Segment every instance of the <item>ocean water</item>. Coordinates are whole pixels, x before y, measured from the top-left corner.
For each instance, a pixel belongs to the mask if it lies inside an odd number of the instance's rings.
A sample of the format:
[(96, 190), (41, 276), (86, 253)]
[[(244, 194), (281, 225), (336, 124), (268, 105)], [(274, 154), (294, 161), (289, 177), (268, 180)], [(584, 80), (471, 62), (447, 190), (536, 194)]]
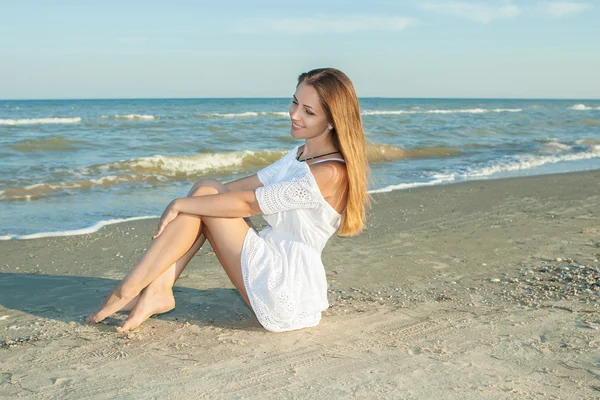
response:
[[(141, 99), (137, 100), (84, 100), (0, 101), (0, 239), (13, 239), (92, 232), (105, 224), (128, 219), (160, 215), (171, 199), (184, 196), (195, 181), (205, 176), (226, 181), (249, 175), (280, 157), (300, 142), (291, 137), (288, 110), (290, 99)], [(416, 99), (361, 98), (360, 102), (374, 182), (370, 189), (375, 192), (472, 180), (586, 170), (600, 168), (600, 100), (538, 100)]]

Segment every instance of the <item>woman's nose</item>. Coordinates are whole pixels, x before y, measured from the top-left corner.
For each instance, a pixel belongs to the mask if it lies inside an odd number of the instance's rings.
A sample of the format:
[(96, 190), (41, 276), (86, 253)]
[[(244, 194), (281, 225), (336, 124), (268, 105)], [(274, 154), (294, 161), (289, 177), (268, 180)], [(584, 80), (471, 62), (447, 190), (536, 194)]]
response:
[(296, 106), (295, 110), (294, 108), (292, 108), (289, 110), (289, 114), (291, 118), (296, 120), (300, 120), (299, 110)]

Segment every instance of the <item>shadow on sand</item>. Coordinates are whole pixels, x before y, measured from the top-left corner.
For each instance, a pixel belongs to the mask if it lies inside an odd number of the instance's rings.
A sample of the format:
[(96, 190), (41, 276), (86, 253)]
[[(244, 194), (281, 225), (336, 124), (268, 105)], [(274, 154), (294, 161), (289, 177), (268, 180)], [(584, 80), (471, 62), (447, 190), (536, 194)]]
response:
[[(37, 274), (0, 273), (0, 305), (8, 309), (17, 310), (40, 317), (66, 322), (84, 323), (84, 318), (90, 313), (95, 311), (104, 298), (120, 281), (110, 279), (79, 276), (60, 276)], [(170, 321), (187, 322), (199, 325), (210, 325), (233, 329), (262, 329), (252, 312), (246, 305), (236, 290), (227, 288), (197, 289), (175, 286), (174, 291), (177, 306), (174, 310), (156, 317), (161, 320)], [(110, 325), (118, 322), (115, 318), (111, 318)]]

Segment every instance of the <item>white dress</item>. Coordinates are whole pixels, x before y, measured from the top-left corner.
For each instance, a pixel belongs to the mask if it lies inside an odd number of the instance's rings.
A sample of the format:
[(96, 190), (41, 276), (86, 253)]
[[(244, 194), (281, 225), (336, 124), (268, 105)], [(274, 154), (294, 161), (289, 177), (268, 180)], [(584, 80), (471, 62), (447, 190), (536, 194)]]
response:
[(328, 240), (340, 227), (341, 216), (323, 197), (307, 163), (296, 160), (297, 146), (280, 159), (257, 173), (259, 180), (265, 185), (255, 190), (258, 203), (269, 226), (258, 232), (250, 228), (245, 238), (241, 256), (241, 264), (244, 283), (252, 308), (258, 320), (265, 329), (275, 332), (294, 330), (317, 325), (321, 318), (321, 312), (328, 308), (326, 274), (321, 258), (321, 253)]

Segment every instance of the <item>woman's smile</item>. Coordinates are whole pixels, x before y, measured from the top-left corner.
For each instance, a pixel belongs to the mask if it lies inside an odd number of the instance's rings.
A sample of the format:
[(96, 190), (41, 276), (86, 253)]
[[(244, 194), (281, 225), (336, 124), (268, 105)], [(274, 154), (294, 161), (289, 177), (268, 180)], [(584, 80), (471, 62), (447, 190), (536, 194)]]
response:
[(292, 129), (296, 130), (300, 130), (301, 129), (305, 127), (303, 126), (302, 126), (292, 121)]

